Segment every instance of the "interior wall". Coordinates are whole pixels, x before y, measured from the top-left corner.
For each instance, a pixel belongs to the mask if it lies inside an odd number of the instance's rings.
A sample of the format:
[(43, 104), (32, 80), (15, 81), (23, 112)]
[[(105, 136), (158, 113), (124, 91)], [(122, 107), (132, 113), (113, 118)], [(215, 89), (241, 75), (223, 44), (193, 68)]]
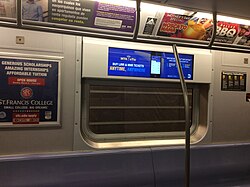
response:
[[(73, 144), (74, 109), (75, 95), (75, 88), (76, 54), (76, 50), (77, 40), (81, 39), (74, 36), (69, 36), (63, 35), (29, 31), (25, 30), (17, 30), (4, 28), (0, 28), (0, 45), (1, 55), (9, 56), (7, 53), (15, 53), (17, 57), (20, 53), (25, 58), (34, 55), (34, 60), (36, 55), (48, 59), (56, 57), (63, 58), (60, 62), (61, 73), (60, 77), (61, 87), (60, 94), (61, 98), (60, 115), (60, 121), (61, 127), (46, 127), (16, 128), (0, 128), (0, 155), (32, 153), (58, 152), (61, 151), (71, 151)], [(16, 36), (24, 36), (25, 42), (24, 44), (16, 44)]]

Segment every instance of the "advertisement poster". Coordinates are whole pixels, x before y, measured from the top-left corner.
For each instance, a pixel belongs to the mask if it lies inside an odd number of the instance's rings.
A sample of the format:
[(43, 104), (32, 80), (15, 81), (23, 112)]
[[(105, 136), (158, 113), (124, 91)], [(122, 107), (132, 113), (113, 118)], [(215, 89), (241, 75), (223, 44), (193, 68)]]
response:
[(226, 43), (232, 44), (237, 34), (239, 29), (239, 25), (238, 24), (225, 22), (220, 21), (218, 22), (217, 23), (217, 28), (215, 42)]
[(212, 19), (202, 18), (192, 17), (188, 22), (188, 26), (186, 30), (183, 32), (184, 34), (183, 38), (198, 40), (204, 40), (206, 41), (211, 39), (213, 27), (213, 23)]
[(109, 3), (105, 3), (88, 0), (42, 0), (38, 1), (34, 0), (22, 0), (22, 19), (25, 20), (47, 22), (68, 25), (84, 27), (97, 28), (111, 30), (126, 32), (133, 32), (135, 24), (136, 14), (136, 9), (132, 7), (117, 5)]
[[(203, 18), (199, 18), (194, 16), (194, 17), (189, 20), (187, 29), (183, 31), (182, 39), (183, 38), (199, 40), (210, 41), (212, 36), (213, 30), (213, 20), (211, 19)], [(217, 29), (216, 33), (215, 42), (224, 43), (233, 43), (238, 31), (238, 24), (223, 22), (219, 21), (218, 23), (217, 21)]]
[(16, 0), (0, 0), (0, 17), (5, 18), (16, 18)]
[(186, 35), (183, 33), (188, 27), (188, 21), (190, 20), (191, 16), (180, 15), (180, 14), (165, 13), (164, 17), (163, 18), (157, 35), (162, 36), (173, 37), (182, 38)]
[(31, 59), (13, 58), (0, 58), (1, 91), (0, 92), (0, 122), (6, 122), (7, 124), (20, 125), (20, 126), (25, 125), (52, 124), (59, 124), (59, 87), (59, 66), (58, 61), (52, 61)]
[(201, 18), (191, 17), (193, 16), (182, 15), (169, 13), (165, 13), (164, 18), (163, 16), (162, 22), (157, 35), (162, 36), (191, 39), (198, 40), (207, 40), (212, 33), (211, 31), (212, 27), (212, 21), (211, 19)]
[[(216, 33), (215, 42), (232, 44), (243, 45), (248, 45), (247, 43), (250, 38), (249, 31), (249, 26), (236, 24), (237, 23), (233, 23), (218, 21), (217, 24), (217, 29)], [(203, 36), (199, 38), (192, 38), (194, 39), (198, 39), (206, 41), (210, 41), (212, 36), (213, 27), (213, 23), (212, 19), (200, 18), (192, 18), (191, 20), (193, 21), (193, 25), (199, 25), (199, 27), (203, 28), (205, 32)], [(250, 40), (249, 43), (250, 45)]]
[(241, 45), (250, 46), (250, 33), (249, 26), (245, 25), (239, 25), (238, 32), (234, 39), (233, 44)]
[[(158, 31), (157, 35), (160, 36), (174, 37), (179, 38), (183, 38), (197, 40), (210, 41), (212, 36), (213, 30), (213, 20), (206, 18), (200, 18), (195, 15), (191, 16), (182, 15), (169, 13), (165, 13)], [(241, 45), (250, 46), (250, 33), (249, 26), (237, 24), (238, 23), (233, 23), (218, 21), (217, 24), (217, 29), (216, 33), (215, 42), (233, 44)]]
[(81, 0), (77, 1), (63, 0), (65, 1), (59, 0), (49, 0), (48, 4), (48, 8), (49, 12), (48, 11), (49, 22), (72, 25), (79, 26), (89, 27), (93, 26), (94, 18), (94, 14), (96, 2), (94, 1), (85, 1)]
[(47, 22), (48, 20), (48, 0), (22, 0), (22, 20), (39, 21), (43, 22), (41, 21)]
[(97, 2), (95, 3), (94, 20), (94, 27), (99, 28), (107, 29), (108, 27), (110, 30), (114, 30), (126, 32), (133, 32), (134, 30), (136, 15), (136, 10), (135, 8), (117, 5), (106, 3)]

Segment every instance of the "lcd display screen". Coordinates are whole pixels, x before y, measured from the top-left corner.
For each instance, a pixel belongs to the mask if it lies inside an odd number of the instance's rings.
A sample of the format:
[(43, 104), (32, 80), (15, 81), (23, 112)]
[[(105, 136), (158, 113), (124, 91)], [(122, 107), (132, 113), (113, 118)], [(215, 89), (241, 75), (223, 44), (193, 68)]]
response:
[(121, 76), (143, 77), (149, 77), (150, 73), (150, 67), (151, 53), (148, 51), (137, 50), (127, 49), (113, 48), (109, 48), (108, 70), (108, 75)]
[(150, 70), (151, 77), (160, 77), (161, 73), (161, 59), (162, 61), (161, 53), (157, 53), (159, 54), (152, 52), (151, 57), (151, 62), (150, 66), (151, 72)]
[[(119, 76), (142, 77), (162, 78), (173, 79), (178, 79), (179, 77), (178, 70), (176, 64), (175, 58), (173, 53), (161, 52), (149, 51), (128, 49), (114, 48), (109, 48), (108, 63), (108, 75), (113, 76)], [(186, 54), (179, 54), (180, 60), (184, 75), (185, 79), (189, 80), (193, 80), (193, 73), (194, 55)]]
[[(163, 78), (175, 79), (179, 79), (179, 76), (176, 62), (175, 57), (173, 53), (163, 53), (163, 64), (164, 64), (161, 76)], [(189, 80), (193, 80), (193, 66), (194, 56), (189, 54), (179, 54), (179, 57), (185, 79)]]

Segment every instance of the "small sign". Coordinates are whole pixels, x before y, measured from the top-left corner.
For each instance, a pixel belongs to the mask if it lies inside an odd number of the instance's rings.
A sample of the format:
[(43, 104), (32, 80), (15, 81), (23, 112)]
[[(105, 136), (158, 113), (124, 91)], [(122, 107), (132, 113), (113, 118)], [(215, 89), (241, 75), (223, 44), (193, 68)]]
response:
[(248, 58), (244, 58), (244, 64), (248, 64), (249, 62)]
[(144, 29), (143, 34), (152, 35), (153, 31), (157, 21), (157, 18), (149, 17), (148, 16)]
[(222, 72), (221, 75), (221, 90), (224, 91), (246, 91), (246, 77), (247, 77), (246, 73), (234, 72)]

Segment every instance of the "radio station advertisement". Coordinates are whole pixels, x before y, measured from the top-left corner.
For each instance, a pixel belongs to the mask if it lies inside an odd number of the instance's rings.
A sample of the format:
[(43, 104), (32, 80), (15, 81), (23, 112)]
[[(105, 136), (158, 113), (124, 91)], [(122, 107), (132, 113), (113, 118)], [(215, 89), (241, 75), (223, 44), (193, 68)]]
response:
[(34, 126), (46, 124), (59, 124), (59, 101), (58, 96), (59, 92), (58, 63), (60, 61), (52, 61), (31, 59), (13, 58), (0, 58), (1, 91), (0, 94), (0, 122), (4, 125), (3, 121), (7, 125), (11, 124), (17, 126), (26, 126), (24, 125)]
[(108, 3), (94, 1), (88, 0), (43, 0), (38, 1), (34, 0), (22, 0), (22, 19), (24, 20), (45, 22), (56, 23), (66, 25), (85, 27), (104, 29), (111, 30), (126, 32), (133, 32), (135, 24), (136, 16), (136, 10), (134, 7), (130, 7), (119, 5)]
[(16, 18), (16, 0), (0, 0), (0, 18)]

